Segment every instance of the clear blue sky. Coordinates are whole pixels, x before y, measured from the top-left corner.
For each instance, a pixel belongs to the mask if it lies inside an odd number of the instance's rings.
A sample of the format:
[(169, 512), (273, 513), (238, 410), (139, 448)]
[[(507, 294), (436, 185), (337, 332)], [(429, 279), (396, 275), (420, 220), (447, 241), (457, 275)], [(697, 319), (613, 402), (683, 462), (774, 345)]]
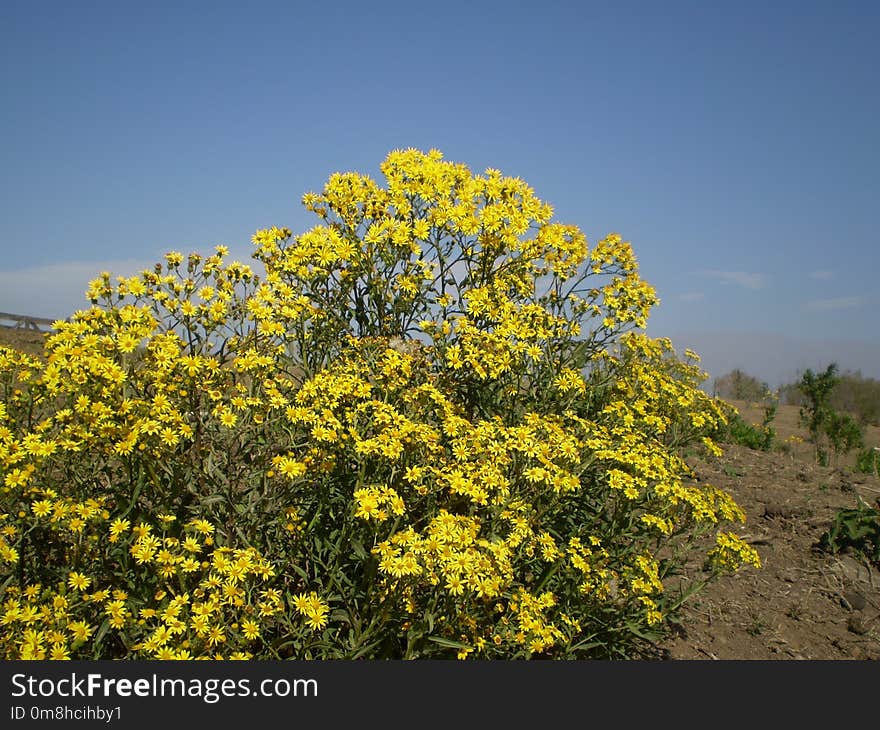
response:
[[(85, 306), (84, 283), (103, 268), (130, 275), (171, 249), (205, 251), (222, 242), (246, 258), (253, 230), (274, 224), (302, 231), (315, 223), (298, 203), (303, 191), (319, 189), (330, 172), (353, 169), (378, 176), (378, 163), (395, 147), (435, 148), (478, 171), (490, 166), (526, 179), (564, 222), (579, 224), (592, 242), (614, 230), (632, 242), (645, 276), (662, 296), (648, 332), (673, 336), (676, 344), (714, 352), (705, 366), (717, 372), (741, 366), (772, 382), (795, 368), (824, 366), (831, 358), (880, 378), (880, 241), (878, 235), (880, 148), (880, 2), (448, 2), (426, 5), (410, 2), (5, 2), (0, 3), (0, 164), (0, 310), (56, 317)], [(747, 363), (740, 344), (753, 335), (768, 343)], [(774, 353), (772, 342), (795, 348)]]

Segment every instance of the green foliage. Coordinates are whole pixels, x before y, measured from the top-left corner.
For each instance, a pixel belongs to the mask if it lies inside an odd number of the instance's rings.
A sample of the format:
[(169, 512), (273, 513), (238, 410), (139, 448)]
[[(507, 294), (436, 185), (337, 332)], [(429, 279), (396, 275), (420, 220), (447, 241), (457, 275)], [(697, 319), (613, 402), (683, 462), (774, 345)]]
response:
[(838, 512), (830, 528), (821, 537), (819, 543), (820, 547), (835, 554), (847, 550), (854, 550), (875, 562), (880, 562), (880, 511), (871, 508), (860, 501), (859, 505), (852, 509), (843, 509)]
[(747, 423), (739, 413), (732, 409), (732, 413), (728, 417), (728, 424), (720, 429), (719, 440), (728, 443), (733, 443), (756, 450), (769, 451), (773, 448), (776, 442), (776, 432), (772, 425), (778, 408), (778, 401), (774, 399), (765, 405), (763, 419), (760, 425)]
[(809, 369), (804, 373), (798, 387), (805, 399), (800, 409), (800, 422), (810, 432), (810, 440), (814, 444), (817, 462), (827, 466), (829, 459), (828, 446), (838, 457), (863, 446), (863, 431), (861, 426), (851, 415), (836, 412), (831, 404), (831, 396), (840, 379), (837, 375), (837, 365), (831, 362), (824, 372), (818, 374)]
[(729, 441), (755, 450), (769, 451), (772, 447), (774, 437), (775, 433), (773, 429), (760, 428), (745, 421), (741, 416), (736, 415), (729, 425)]
[(867, 474), (872, 474), (880, 476), (880, 449), (876, 448), (866, 448), (858, 454), (856, 462), (856, 472)]
[[(840, 373), (828, 399), (829, 406), (836, 411), (851, 413), (861, 425), (880, 425), (880, 381), (862, 376), (860, 371)], [(781, 403), (803, 407), (808, 400), (801, 389), (801, 382), (786, 384), (780, 388)]]
[(806, 399), (800, 410), (800, 423), (808, 429), (814, 442), (818, 441), (823, 426), (831, 410), (829, 402), (830, 393), (837, 382), (836, 374), (838, 366), (832, 362), (822, 374), (815, 374), (810, 368), (805, 371), (800, 382), (799, 387)]
[(880, 425), (880, 381), (870, 378), (864, 378), (859, 371), (852, 373), (845, 373), (841, 375), (838, 383), (832, 392), (831, 403), (836, 410), (852, 413), (861, 425), (873, 424)]
[(832, 448), (837, 456), (848, 453), (853, 450), (864, 446), (862, 428), (851, 415), (843, 413), (831, 412), (828, 416), (824, 429)]

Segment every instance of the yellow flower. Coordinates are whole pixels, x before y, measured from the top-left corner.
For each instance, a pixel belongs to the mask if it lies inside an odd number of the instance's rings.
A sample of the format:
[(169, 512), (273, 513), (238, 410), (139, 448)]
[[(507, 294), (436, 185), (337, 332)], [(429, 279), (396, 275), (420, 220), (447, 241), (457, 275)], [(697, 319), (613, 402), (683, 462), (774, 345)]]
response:
[(88, 577), (81, 573), (75, 572), (70, 572), (68, 579), (68, 585), (72, 588), (81, 591), (85, 590), (91, 582), (91, 578)]
[(49, 500), (41, 500), (36, 502), (32, 503), (31, 508), (35, 515), (39, 517), (46, 517), (52, 510), (52, 502)]
[(91, 634), (93, 630), (85, 621), (81, 621), (77, 620), (68, 624), (67, 628), (71, 633), (76, 641), (86, 641)]
[(327, 615), (329, 612), (329, 607), (314, 591), (307, 594), (298, 594), (293, 596), (293, 604), (295, 609), (307, 619), (306, 624), (315, 631), (324, 628), (327, 624)]
[(260, 631), (259, 626), (254, 620), (247, 619), (242, 622), (242, 631), (245, 637), (249, 640), (253, 640), (259, 637)]
[(366, 520), (373, 518), (378, 518), (380, 512), (378, 496), (369, 489), (361, 489), (355, 491), (354, 496), (357, 504), (355, 516)]
[(53, 661), (62, 661), (70, 658), (70, 653), (65, 645), (60, 643), (52, 644), (52, 649), (49, 653), (49, 658)]
[(306, 473), (306, 466), (305, 464), (290, 457), (278, 456), (273, 459), (273, 466), (282, 474), (290, 479), (298, 478)]
[(226, 642), (226, 637), (223, 628), (219, 626), (215, 625), (209, 628), (207, 636), (208, 644), (211, 646)]
[(110, 537), (110, 542), (116, 542), (122, 534), (130, 528), (130, 521), (123, 518), (116, 518), (111, 524), (109, 529)]
[(167, 263), (169, 267), (176, 267), (180, 265), (183, 260), (183, 256), (181, 253), (172, 251), (166, 254), (165, 257)]
[(203, 535), (209, 535), (213, 533), (215, 528), (211, 523), (203, 519), (194, 519), (190, 524), (196, 531)]

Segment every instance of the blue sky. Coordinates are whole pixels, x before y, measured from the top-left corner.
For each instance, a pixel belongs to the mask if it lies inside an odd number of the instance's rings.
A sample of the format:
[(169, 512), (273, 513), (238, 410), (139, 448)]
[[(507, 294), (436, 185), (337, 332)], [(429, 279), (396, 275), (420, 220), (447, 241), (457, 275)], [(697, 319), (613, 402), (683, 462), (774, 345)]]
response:
[(490, 166), (525, 179), (556, 211), (557, 220), (580, 225), (592, 242), (614, 230), (633, 243), (644, 277), (657, 288), (662, 301), (649, 322), (649, 332), (705, 353), (704, 365), (715, 376), (740, 366), (774, 385), (806, 367), (817, 369), (832, 361), (880, 378), (878, 213), (880, 4), (873, 2), (447, 2), (430, 6), (409, 2), (235, 2), (0, 2), (0, 78), (4, 102), (0, 122), (0, 310), (55, 317), (85, 306), (81, 292), (100, 269), (129, 275), (159, 259), (166, 250), (205, 251), (222, 242), (247, 258), (254, 229), (274, 225), (304, 231), (315, 223), (298, 202), (303, 192), (318, 189), (333, 171), (356, 170), (378, 176), (378, 163), (395, 147), (435, 148), (478, 172)]

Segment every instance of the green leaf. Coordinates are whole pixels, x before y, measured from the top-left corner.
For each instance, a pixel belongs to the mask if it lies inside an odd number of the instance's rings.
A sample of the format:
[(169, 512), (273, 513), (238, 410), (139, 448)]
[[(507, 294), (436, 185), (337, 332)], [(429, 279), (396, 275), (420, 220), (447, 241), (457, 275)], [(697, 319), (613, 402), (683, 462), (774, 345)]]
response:
[(204, 498), (200, 499), (200, 503), (204, 505), (209, 505), (224, 502), (226, 499), (224, 495), (214, 494)]
[(145, 482), (143, 469), (140, 469), (138, 473), (138, 477), (132, 497), (127, 508), (120, 516), (122, 518), (126, 517), (132, 510), (141, 492)]
[(368, 557), (367, 553), (361, 541), (356, 538), (352, 538), (350, 542), (353, 550), (355, 554), (359, 559), (363, 560)]
[(95, 636), (94, 645), (96, 648), (107, 633), (110, 627), (110, 622), (109, 618), (104, 620), (104, 621), (98, 630)]
[(296, 564), (292, 564), (290, 567), (302, 578), (307, 581), (310, 579), (306, 571), (300, 566)]
[(329, 618), (330, 622), (342, 622), (351, 623), (351, 619), (347, 610), (343, 609), (334, 609), (330, 614)]
[(603, 646), (602, 642), (596, 641), (592, 641), (584, 640), (570, 647), (570, 651), (586, 650)]
[(15, 578), (14, 574), (10, 573), (10, 575), (6, 579), (0, 586), (0, 599), (5, 595), (6, 590), (9, 585), (13, 580)]
[(473, 649), (470, 645), (437, 636), (429, 636), (428, 639), (433, 642), (445, 647), (459, 649)]
[(626, 627), (628, 631), (638, 637), (652, 642), (657, 641), (660, 637), (659, 633), (654, 631), (646, 630), (636, 624), (628, 623), (627, 622)]

